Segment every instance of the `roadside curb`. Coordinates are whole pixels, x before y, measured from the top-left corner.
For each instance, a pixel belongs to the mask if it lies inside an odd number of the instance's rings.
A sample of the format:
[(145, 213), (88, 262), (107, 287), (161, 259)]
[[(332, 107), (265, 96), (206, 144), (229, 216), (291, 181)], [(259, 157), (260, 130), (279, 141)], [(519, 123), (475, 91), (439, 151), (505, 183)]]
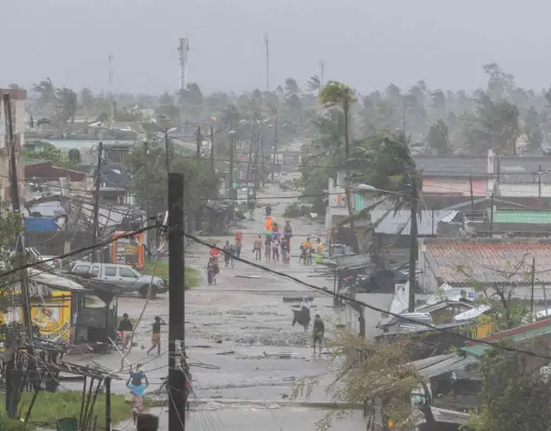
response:
[[(301, 401), (261, 400), (238, 399), (224, 398), (199, 398), (190, 400), (192, 406), (214, 403), (226, 405), (246, 405), (263, 406), (267, 408), (275, 406), (282, 407), (299, 407), (330, 410), (331, 409), (350, 409), (359, 410), (363, 409), (363, 405), (359, 403), (337, 403), (331, 402)], [(160, 398), (156, 399), (148, 399), (148, 407), (160, 407), (166, 405), (168, 398)]]

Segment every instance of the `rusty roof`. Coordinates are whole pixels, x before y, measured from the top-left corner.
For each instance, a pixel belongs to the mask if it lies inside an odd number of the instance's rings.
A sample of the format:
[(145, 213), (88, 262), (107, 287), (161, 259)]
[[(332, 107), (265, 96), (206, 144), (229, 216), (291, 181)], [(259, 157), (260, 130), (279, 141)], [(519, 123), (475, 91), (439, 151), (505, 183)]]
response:
[(472, 286), (478, 283), (505, 285), (529, 285), (532, 261), (535, 257), (536, 269), (536, 276), (538, 284), (551, 284), (551, 241), (546, 239), (530, 238), (496, 239), (482, 238), (484, 239), (429, 239), (424, 241), (426, 249), (425, 255), (429, 266), (440, 283), (447, 283), (453, 286)]

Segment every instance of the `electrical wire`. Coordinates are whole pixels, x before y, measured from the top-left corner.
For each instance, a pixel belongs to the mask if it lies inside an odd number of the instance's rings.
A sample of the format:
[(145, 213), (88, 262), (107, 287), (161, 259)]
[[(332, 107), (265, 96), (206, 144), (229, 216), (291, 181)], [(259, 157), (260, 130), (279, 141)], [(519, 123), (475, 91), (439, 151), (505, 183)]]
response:
[[(543, 355), (530, 351), (502, 345), (489, 341), (477, 339), (454, 332), (447, 329), (438, 327), (428, 323), (382, 309), (353, 298), (348, 297), (339, 293), (329, 291), (321, 287), (305, 282), (291, 275), (287, 274), (239, 257), (234, 256), (236, 260), (258, 269), (295, 282), (319, 292), (338, 298), (345, 301), (357, 304), (377, 312), (386, 314), (400, 320), (422, 326), (432, 330), (457, 337), (473, 343), (486, 345), (501, 350), (523, 354), (528, 356), (551, 360), (551, 356)], [(194, 235), (183, 233), (186, 237), (203, 246), (216, 249), (223, 253), (223, 249), (200, 239)]]

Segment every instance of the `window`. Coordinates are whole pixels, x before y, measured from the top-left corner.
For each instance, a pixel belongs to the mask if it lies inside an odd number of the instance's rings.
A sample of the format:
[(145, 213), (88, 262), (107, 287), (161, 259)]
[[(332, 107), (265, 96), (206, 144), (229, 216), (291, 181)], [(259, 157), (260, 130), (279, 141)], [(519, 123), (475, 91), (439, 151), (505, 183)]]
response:
[(99, 266), (93, 266), (90, 271), (91, 274), (97, 276), (99, 273)]
[(119, 275), (122, 277), (133, 278), (137, 278), (136, 274), (131, 270), (127, 268), (121, 268), (123, 267), (119, 268)]
[(112, 266), (105, 266), (104, 270), (105, 276), (116, 276), (116, 267)]
[(88, 265), (78, 265), (76, 266), (75, 266), (72, 272), (78, 274), (86, 274), (89, 272), (90, 268), (90, 266)]

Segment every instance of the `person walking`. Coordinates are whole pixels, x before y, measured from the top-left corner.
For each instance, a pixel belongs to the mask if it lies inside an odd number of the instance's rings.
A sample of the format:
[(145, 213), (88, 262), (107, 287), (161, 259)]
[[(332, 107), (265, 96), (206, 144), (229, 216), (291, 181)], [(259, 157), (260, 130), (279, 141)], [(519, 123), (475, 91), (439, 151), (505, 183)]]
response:
[(265, 212), (266, 218), (271, 217), (272, 212), (272, 208), (270, 204), (271, 203), (267, 203), (265, 208)]
[(288, 251), (289, 253), (288, 246), (288, 240), (284, 238), (281, 241), (281, 257), (282, 263), (287, 263), (288, 261)]
[(255, 255), (255, 260), (261, 260), (261, 254), (263, 243), (261, 234), (260, 236), (259, 234), (257, 239), (255, 239), (253, 246), (253, 252)]
[(121, 334), (122, 340), (122, 351), (124, 352), (128, 345), (129, 340), (133, 331), (133, 326), (129, 318), (128, 314), (124, 313), (122, 318), (119, 323), (118, 330)]
[(284, 228), (284, 237), (289, 243), (289, 248), (290, 246), (290, 239), (292, 238), (293, 232), (292, 226), (289, 220), (286, 220)]
[(232, 244), (231, 247), (231, 267), (234, 268), (236, 264), (236, 259), (238, 251), (237, 250), (237, 246), (236, 244)]
[(229, 242), (230, 241), (226, 241), (226, 243), (223, 248), (224, 254), (224, 264), (225, 268), (228, 268), (231, 260), (232, 258), (232, 247)]
[(271, 259), (271, 255), (272, 251), (271, 244), (272, 240), (272, 236), (271, 234), (267, 234), (265, 240), (265, 257), (266, 261), (272, 260)]
[(255, 206), (254, 200), (250, 199), (248, 203), (249, 213), (249, 218), (250, 220), (254, 220), (254, 213), (256, 205)]
[(151, 348), (147, 352), (147, 356), (153, 350), (157, 347), (157, 355), (160, 356), (161, 352), (161, 325), (166, 325), (166, 323), (163, 319), (158, 316), (156, 316), (152, 325), (152, 331), (151, 340), (152, 344)]
[(207, 276), (208, 284), (210, 285), (214, 284), (214, 258), (212, 257), (210, 257), (208, 262), (207, 265)]
[(279, 255), (280, 243), (279, 236), (275, 236), (275, 234), (272, 243), (272, 258), (275, 262), (279, 263)]
[(131, 374), (126, 383), (126, 387), (129, 389), (132, 396), (131, 405), (131, 412), (133, 420), (134, 426), (136, 423), (139, 415), (141, 415), (143, 411), (143, 399), (145, 391), (149, 384), (147, 377), (144, 373), (145, 384), (141, 379), (134, 379)]
[(238, 257), (236, 258), (240, 258), (242, 247), (242, 235), (241, 231), (237, 231), (235, 237), (235, 255)]
[(321, 318), (319, 314), (316, 313), (313, 328), (313, 350), (315, 356), (316, 350), (316, 344), (320, 345), (319, 346), (319, 350), (320, 356), (322, 351), (322, 345), (324, 337), (324, 323)]

